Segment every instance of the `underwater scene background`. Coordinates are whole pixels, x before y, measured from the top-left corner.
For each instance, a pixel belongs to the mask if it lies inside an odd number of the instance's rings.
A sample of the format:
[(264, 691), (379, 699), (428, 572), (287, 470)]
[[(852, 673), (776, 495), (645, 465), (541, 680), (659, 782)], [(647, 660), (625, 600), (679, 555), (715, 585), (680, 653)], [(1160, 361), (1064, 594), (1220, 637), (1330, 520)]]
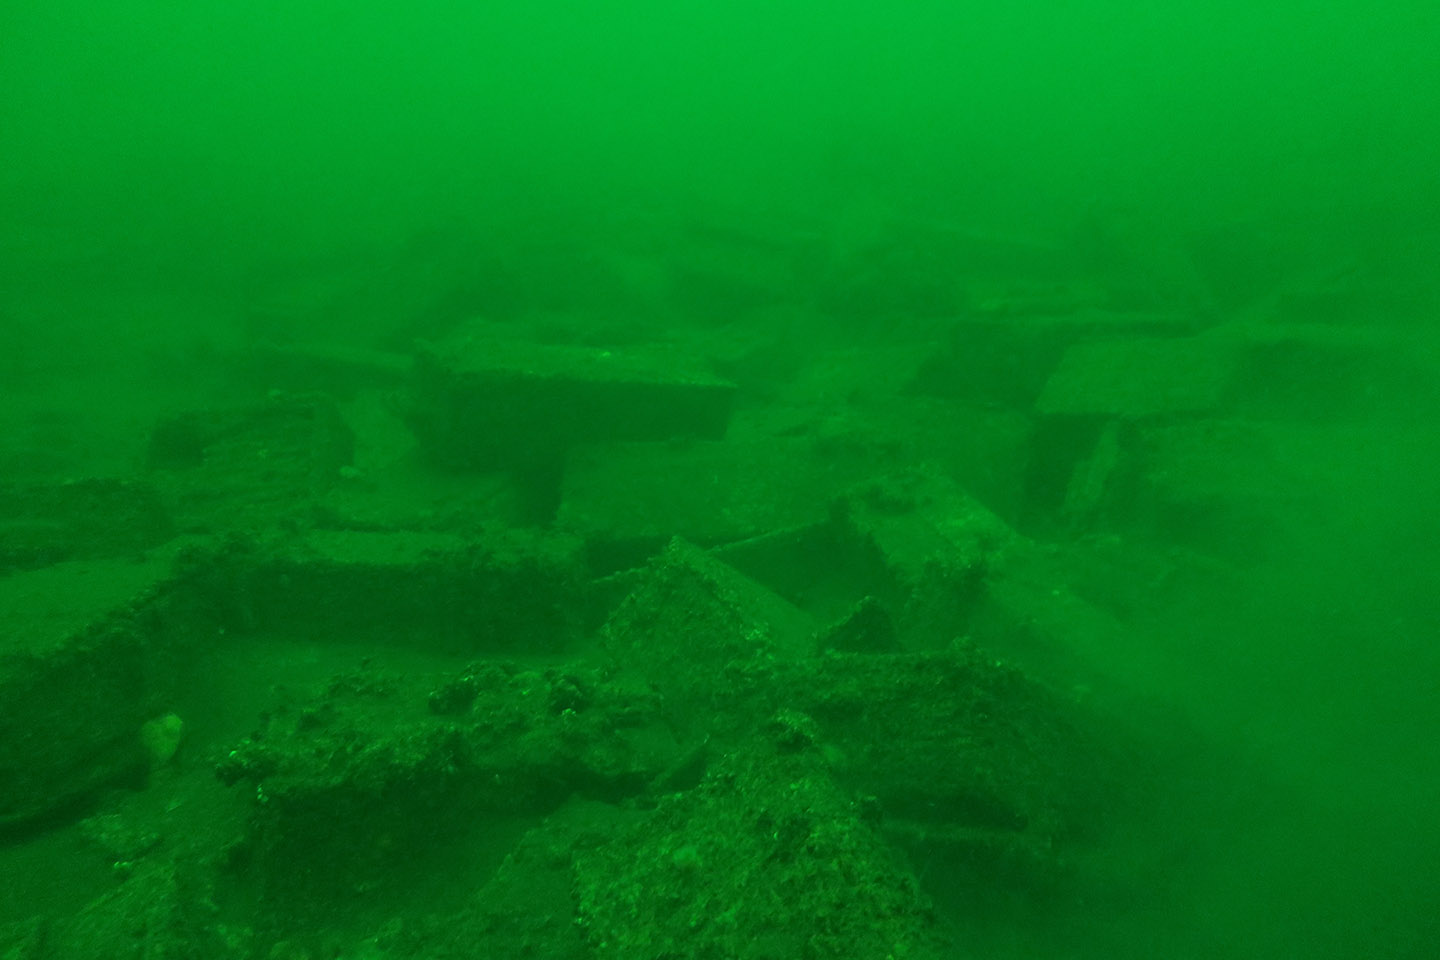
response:
[(1403, 0), (1328, 5), (1036, 0), (1003, 3), (597, 0), (359, 2), (10, 0), (0, 23), (0, 957), (40, 960), (94, 957), (385, 958), (1431, 958), (1440, 929), (1440, 620), (1436, 465), (1440, 463), (1440, 7)]

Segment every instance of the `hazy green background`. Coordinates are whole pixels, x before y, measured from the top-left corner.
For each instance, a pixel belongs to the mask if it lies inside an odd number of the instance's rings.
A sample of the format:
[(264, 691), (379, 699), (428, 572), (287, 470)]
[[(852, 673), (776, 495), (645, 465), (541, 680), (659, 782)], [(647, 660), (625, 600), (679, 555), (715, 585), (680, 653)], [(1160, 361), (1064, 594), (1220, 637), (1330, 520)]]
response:
[(234, 258), (366, 233), (380, 239), (447, 211), (478, 212), (539, 201), (561, 218), (574, 205), (607, 213), (674, 206), (733, 206), (825, 220), (839, 199), (863, 194), (965, 223), (1015, 231), (1050, 228), (1094, 200), (1162, 204), (1178, 216), (1234, 217), (1351, 212), (1379, 204), (1435, 212), (1440, 150), (1440, 7), (1421, 0), (1258, 5), (1238, 0), (1163, 3), (1030, 0), (976, 3), (730, 2), (440, 2), (61, 0), (11, 0), (0, 9), (3, 251), (8, 258), (83, 257), (105, 247), (186, 248), (189, 268)]
[[(457, 217), (483, 224), (528, 219), (556, 232), (674, 216), (752, 221), (763, 230), (827, 230), (866, 202), (1003, 235), (1062, 235), (1089, 206), (1132, 205), (1179, 224), (1249, 221), (1310, 224), (1328, 236), (1353, 239), (1440, 222), (1440, 5), (1431, 0), (1308, 3), (1198, 2), (756, 2), (306, 2), (302, 0), (3, 0), (0, 24), (0, 352), (21, 323), (51, 331), (33, 369), (52, 375), (76, 351), (122, 356), (138, 342), (195, 335), (225, 313), (110, 306), (96, 314), (34, 307), (34, 298), (92, 297), (113, 286), (138, 285), (149, 298), (180, 289), (217, 302), (258, 264), (399, 244), (417, 230)], [(1436, 895), (1437, 615), (1433, 600), (1433, 452), (1399, 448), (1357, 464), (1354, 497), (1336, 505), (1347, 540), (1325, 528), (1247, 597), (1222, 597), (1182, 626), (1206, 667), (1165, 680), (1214, 725), (1236, 730), (1309, 792), (1312, 808), (1257, 810), (1253, 824), (1175, 824), (1218, 839), (1213, 863), (1194, 865), (1196, 899), (1243, 956), (1419, 956)], [(94, 395), (71, 398), (97, 417), (114, 407), (123, 372)]]

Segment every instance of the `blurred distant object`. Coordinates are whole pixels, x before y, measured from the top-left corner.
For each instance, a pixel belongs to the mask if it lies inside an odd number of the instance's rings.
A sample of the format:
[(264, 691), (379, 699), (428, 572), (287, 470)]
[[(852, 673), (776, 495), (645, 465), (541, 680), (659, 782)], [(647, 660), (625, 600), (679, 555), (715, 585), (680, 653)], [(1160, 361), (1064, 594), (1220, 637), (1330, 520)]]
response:
[(1096, 205), (1081, 219), (1073, 236), (1074, 248), (1081, 262), (1107, 290), (1109, 304), (1115, 309), (1136, 311), (1177, 310), (1208, 314), (1215, 309), (1215, 296), (1187, 248), (1182, 230), (1156, 213), (1108, 205)]
[(263, 402), (226, 409), (188, 412), (160, 420), (151, 433), (147, 457), (149, 475), (183, 532), (253, 531), (308, 524), (313, 518), (316, 500), (342, 479), (341, 470), (352, 462), (354, 439), (332, 400), (324, 395), (274, 393)]
[(155, 489), (145, 481), (104, 478), (92, 478), (56, 484), (33, 483), (0, 485), (0, 572), (8, 568), (34, 568), (72, 559), (135, 557), (171, 538), (173, 525)]

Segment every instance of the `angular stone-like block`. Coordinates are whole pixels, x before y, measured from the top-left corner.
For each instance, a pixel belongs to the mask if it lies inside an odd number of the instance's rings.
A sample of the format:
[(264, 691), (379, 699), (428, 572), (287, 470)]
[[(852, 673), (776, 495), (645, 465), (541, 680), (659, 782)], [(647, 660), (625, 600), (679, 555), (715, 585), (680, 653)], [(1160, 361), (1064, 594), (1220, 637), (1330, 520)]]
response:
[(322, 391), (332, 396), (345, 398), (365, 390), (398, 390), (410, 379), (414, 358), (404, 354), (324, 342), (259, 346), (253, 358), (252, 377), (266, 388), (299, 391)]
[(717, 677), (716, 686), (728, 698), (727, 725), (714, 739), (723, 745), (748, 735), (758, 718), (791, 710), (813, 719), (813, 738), (830, 749), (831, 776), (859, 796), (875, 797), (889, 819), (945, 825), (1007, 839), (1038, 852), (1091, 829), (1124, 776), (1107, 749), (1113, 731), (1101, 734), (1094, 718), (1070, 699), (977, 645), (967, 644), (940, 651), (916, 653), (831, 653), (804, 660), (749, 661), (735, 664)]
[(1440, 348), (1410, 332), (1382, 326), (1247, 323), (1216, 329), (1215, 339), (1235, 343), (1243, 358), (1234, 398), (1233, 412), (1238, 415), (1306, 423), (1352, 423), (1378, 420), (1428, 424), (1440, 409)]
[(0, 486), (0, 572), (7, 568), (34, 568), (69, 560), (136, 556), (167, 541), (173, 534), (173, 524), (154, 487), (144, 481), (113, 478), (92, 478), (57, 484), (20, 484)]
[(828, 452), (809, 440), (770, 439), (747, 441), (589, 445), (577, 448), (567, 460), (558, 524), (584, 538), (598, 570), (637, 565), (676, 535), (705, 547), (742, 540), (777, 530), (825, 520), (829, 502), (853, 482), (868, 475), (872, 467), (870, 459)]
[(929, 469), (903, 472), (857, 485), (837, 505), (836, 514), (853, 549), (874, 552), (879, 575), (872, 586), (877, 597), (891, 608), (903, 643), (913, 646), (945, 646), (965, 633), (971, 612), (995, 558), (1022, 541), (1001, 519), (946, 477)]
[(0, 697), (0, 829), (64, 809), (95, 789), (144, 770), (146, 759), (141, 742), (141, 725), (165, 710), (162, 679), (166, 672), (162, 651), (148, 627), (145, 605), (168, 576), (169, 560), (148, 562), (76, 561), (0, 578)]
[(714, 689), (714, 673), (736, 660), (805, 657), (815, 650), (814, 624), (807, 615), (774, 593), (688, 543), (676, 540), (646, 568), (632, 592), (616, 609), (602, 630), (606, 648), (623, 670), (646, 678), (668, 697), (667, 707), (683, 725), (708, 722), (708, 693)]
[(831, 957), (928, 960), (944, 955), (929, 906), (916, 881), (889, 850), (863, 808), (831, 780), (819, 745), (805, 741), (808, 719), (788, 712), (765, 724), (765, 736), (774, 741), (730, 753), (695, 790), (663, 796), (646, 818), (576, 859), (577, 919), (597, 960), (627, 960), (637, 957)]
[(1079, 345), (1069, 349), (1037, 400), (1036, 411), (1045, 416), (1146, 418), (1184, 414), (1210, 413), (1222, 408), (1233, 394), (1242, 356), (1235, 342), (1211, 338), (1193, 337), (1170, 339), (1145, 338)]
[(213, 879), (195, 864), (156, 858), (135, 866), (125, 864), (126, 879), (73, 915), (55, 920), (37, 940), (32, 953), (23, 946), (6, 957), (58, 957), (77, 958), (106, 957), (115, 960), (144, 960), (161, 957), (205, 957), (214, 960), (242, 960), (245, 952), (214, 918)]
[(579, 443), (686, 438), (720, 438), (727, 428), (735, 387), (670, 348), (603, 349), (579, 346), (557, 346), (479, 337), (424, 349), (418, 358), (408, 417), (425, 453), (439, 464), (456, 468), (529, 469), (554, 465), (568, 448)]
[(918, 393), (1000, 405), (1029, 411), (1068, 349), (1077, 345), (1136, 337), (1160, 338), (1194, 333), (1197, 321), (1183, 313), (1122, 312), (1088, 307), (1074, 312), (1046, 313), (1017, 316), (1002, 310), (983, 311), (956, 320), (945, 342), (935, 347), (917, 370), (911, 388)]
[(340, 471), (352, 462), (354, 438), (331, 398), (321, 395), (276, 393), (262, 403), (233, 409), (188, 412), (164, 420), (152, 431), (148, 453), (150, 475), (183, 532), (219, 533), (235, 531), (251, 532), (294, 525), (305, 526), (312, 522), (315, 500), (342, 478)]
[(1088, 602), (1071, 589), (1065, 559), (1018, 533), (948, 479), (931, 471), (908, 471), (857, 486), (836, 509), (839, 525), (832, 562), (834, 568), (871, 567), (867, 590), (893, 614), (899, 643), (909, 649), (946, 649), (966, 636), (998, 655), (1019, 661), (1031, 672), (1061, 686), (1144, 675), (1141, 669), (1159, 655), (1105, 610)]
[(247, 832), (247, 866), (267, 911), (303, 928), (363, 891), (385, 901), (416, 882), (416, 870), (457, 871), (478, 885), (477, 858), (492, 855), (510, 817), (530, 823), (576, 795), (606, 798), (631, 795), (674, 762), (678, 750), (662, 721), (654, 692), (614, 681), (593, 668), (567, 665), (529, 671), (509, 662), (485, 661), (439, 675), (402, 674), (370, 669), (336, 677), (314, 699), (274, 713), (260, 735), (240, 741), (215, 770), (224, 783), (242, 784), (255, 801)]
[(1108, 512), (1115, 527), (1134, 536), (1177, 544), (1228, 560), (1258, 560), (1290, 550), (1325, 531), (1340, 542), (1379, 543), (1393, 534), (1380, 532), (1393, 523), (1398, 538), (1424, 541), (1435, 514), (1421, 509), (1440, 450), (1440, 440), (1431, 426), (1388, 423), (1315, 425), (1235, 419), (1208, 419), (1151, 426), (1137, 430), (1123, 470), (1109, 492)]
[(213, 608), (224, 611), (230, 630), (283, 635), (305, 634), (321, 642), (343, 643), (360, 640), (474, 655), (483, 652), (556, 652), (575, 639), (586, 586), (574, 539), (506, 531), (476, 541), (438, 533), (403, 532), (315, 531), (299, 538), (264, 543), (235, 540), (191, 554), (184, 568), (186, 588), (208, 598)]

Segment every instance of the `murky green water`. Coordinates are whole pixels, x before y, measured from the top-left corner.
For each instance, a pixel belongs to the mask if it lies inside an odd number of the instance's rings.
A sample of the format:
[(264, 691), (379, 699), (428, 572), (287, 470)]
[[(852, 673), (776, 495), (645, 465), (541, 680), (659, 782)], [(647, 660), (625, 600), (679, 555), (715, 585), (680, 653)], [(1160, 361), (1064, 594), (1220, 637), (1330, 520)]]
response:
[[(162, 947), (206, 956), (899, 957), (1431, 957), (1435, 938), (1440, 661), (1434, 487), (1440, 408), (1440, 7), (1408, 0), (1326, 6), (1035, 0), (1007, 3), (443, 2), (9, 0), (0, 12), (0, 860), (0, 954), (49, 959)], [(183, 730), (178, 745), (147, 747), (141, 730)]]

